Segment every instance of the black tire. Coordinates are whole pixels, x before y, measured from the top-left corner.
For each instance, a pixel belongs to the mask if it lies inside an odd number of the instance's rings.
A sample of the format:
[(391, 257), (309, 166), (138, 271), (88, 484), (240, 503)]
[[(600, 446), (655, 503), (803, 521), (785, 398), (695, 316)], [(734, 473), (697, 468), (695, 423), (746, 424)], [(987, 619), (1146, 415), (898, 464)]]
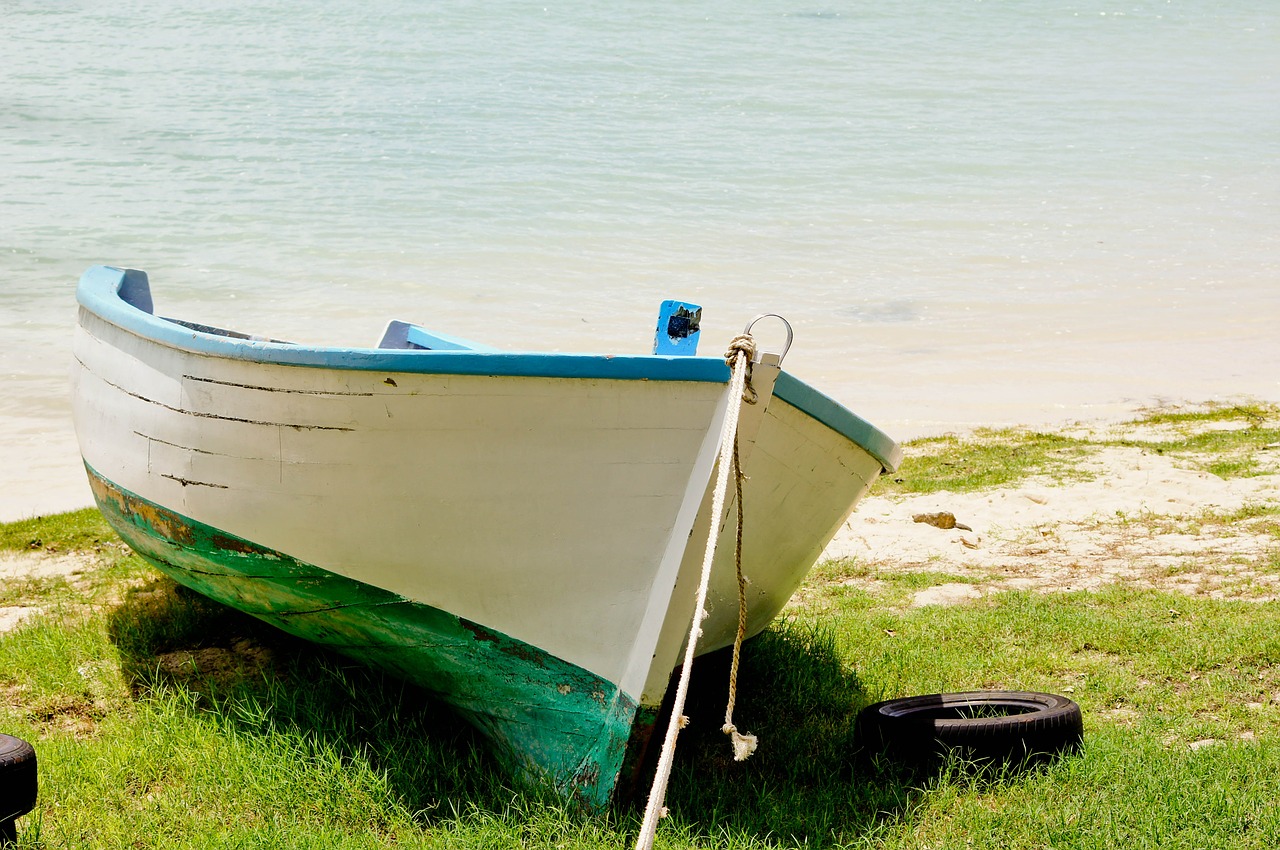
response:
[(24, 740), (0, 733), (0, 823), (9, 824), (16, 818), (26, 814), (35, 806), (38, 789), (36, 753), (32, 745)]
[(915, 764), (927, 763), (951, 754), (977, 763), (1028, 764), (1080, 748), (1084, 736), (1080, 707), (1067, 697), (1043, 693), (1007, 691), (976, 691), (907, 697), (875, 703), (862, 710), (857, 719), (858, 738), (867, 752), (882, 752), (892, 759)]

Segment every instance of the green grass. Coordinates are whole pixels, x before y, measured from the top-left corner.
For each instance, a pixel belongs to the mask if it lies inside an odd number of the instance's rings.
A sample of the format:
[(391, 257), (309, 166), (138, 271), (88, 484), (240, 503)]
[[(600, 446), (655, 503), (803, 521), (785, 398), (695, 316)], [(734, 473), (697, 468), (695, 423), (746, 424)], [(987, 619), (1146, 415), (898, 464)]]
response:
[[(1158, 453), (1202, 458), (1200, 467), (1220, 477), (1245, 477), (1258, 474), (1264, 469), (1258, 452), (1280, 442), (1280, 407), (1258, 403), (1212, 405), (1193, 410), (1168, 410), (1154, 411), (1137, 420), (1137, 424), (1165, 427), (1170, 433), (1166, 438), (1151, 440), (1117, 440), (1114, 444), (1140, 448)], [(1205, 427), (1213, 425), (1229, 427)]]
[(1159, 435), (1144, 439), (1105, 437), (1080, 437), (1021, 428), (979, 429), (966, 436), (947, 435), (917, 439), (904, 444), (904, 460), (896, 475), (882, 477), (875, 486), (877, 495), (927, 494), (940, 491), (965, 492), (1011, 485), (1039, 476), (1058, 483), (1087, 479), (1095, 475), (1083, 462), (1106, 447), (1134, 448), (1175, 458), (1181, 463), (1225, 478), (1253, 476), (1274, 468), (1280, 457), (1280, 405), (1254, 403), (1250, 404), (1210, 404), (1187, 410), (1155, 410), (1122, 425), (1125, 429), (1148, 428)]
[[(761, 750), (747, 763), (733, 763), (720, 726), (726, 681), (723, 656), (700, 660), (672, 780), (659, 847), (796, 847), (1271, 847), (1280, 837), (1280, 704), (1280, 607), (1111, 588), (1092, 594), (1005, 593), (971, 605), (894, 611), (860, 603), (858, 594), (831, 593), (819, 618), (797, 613), (747, 645), (736, 722), (761, 738)], [(42, 780), (41, 806), (19, 823), (24, 847), (629, 847), (639, 822), (636, 808), (621, 805), (604, 817), (586, 817), (506, 778), (468, 727), (422, 692), (296, 641), (157, 578), (142, 581), (124, 569), (116, 602), (104, 605), (71, 603), (0, 638), (0, 724), (38, 747)], [(858, 760), (854, 721), (861, 706), (891, 695), (1003, 686), (1068, 693), (1085, 708), (1085, 752), (1023, 774), (979, 779), (955, 768), (920, 777)], [(1193, 750), (1189, 744), (1211, 738), (1222, 743)]]
[(87, 508), (77, 511), (7, 523), (0, 525), (0, 551), (41, 551), (46, 552), (98, 550), (106, 542), (119, 545), (119, 539), (96, 509)]
[(1132, 423), (1148, 425), (1169, 425), (1186, 430), (1196, 430), (1205, 424), (1218, 423), (1239, 423), (1249, 428), (1262, 428), (1273, 423), (1280, 415), (1280, 406), (1256, 401), (1244, 403), (1208, 403), (1191, 408), (1158, 408), (1147, 411)]
[(867, 610), (878, 607), (890, 609), (908, 606), (917, 591), (948, 584), (965, 584), (980, 585), (990, 580), (992, 576), (956, 574), (933, 570), (881, 570), (876, 565), (854, 558), (842, 558), (825, 561), (814, 567), (800, 596), (793, 604), (804, 609), (809, 616), (824, 615), (839, 608), (846, 609), (847, 616), (853, 616), (852, 609)]
[(923, 438), (906, 443), (904, 460), (896, 475), (882, 477), (876, 486), (879, 495), (924, 494), (942, 491), (962, 492), (1004, 486), (1034, 475), (1048, 475), (1060, 480), (1080, 479), (1088, 475), (1078, 464), (1089, 455), (1093, 447), (1085, 440), (1022, 429), (979, 429), (966, 439), (953, 435)]

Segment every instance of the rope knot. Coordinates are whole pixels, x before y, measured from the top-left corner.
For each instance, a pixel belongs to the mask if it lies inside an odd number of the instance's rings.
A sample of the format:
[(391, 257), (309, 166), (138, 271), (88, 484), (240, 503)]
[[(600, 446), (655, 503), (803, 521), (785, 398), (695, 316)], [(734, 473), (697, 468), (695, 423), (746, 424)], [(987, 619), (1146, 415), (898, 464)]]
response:
[(739, 355), (745, 355), (745, 380), (742, 398), (745, 403), (754, 404), (758, 403), (758, 394), (751, 384), (752, 366), (757, 353), (757, 348), (754, 338), (749, 334), (744, 333), (735, 337), (730, 343), (725, 355), (726, 362), (732, 371), (737, 367)]
[(746, 355), (749, 363), (756, 357), (757, 349), (754, 339), (750, 334), (742, 334), (735, 337), (730, 343), (725, 355), (727, 364), (732, 368), (736, 365), (737, 354), (740, 352)]

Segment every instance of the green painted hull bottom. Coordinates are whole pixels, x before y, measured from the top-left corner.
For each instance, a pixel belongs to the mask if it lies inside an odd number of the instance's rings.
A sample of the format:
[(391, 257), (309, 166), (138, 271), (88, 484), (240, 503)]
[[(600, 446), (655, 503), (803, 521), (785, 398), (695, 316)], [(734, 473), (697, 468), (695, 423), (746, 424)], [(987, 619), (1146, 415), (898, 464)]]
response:
[(638, 704), (607, 680), (525, 643), (449, 613), (302, 562), (195, 521), (115, 486), (86, 465), (96, 502), (106, 519), (130, 546), (161, 571), (193, 590), (265, 621), (289, 633), (320, 644), (429, 689), (460, 710), (494, 741), (499, 755), (515, 769), (534, 779), (549, 778), (564, 796), (597, 811), (606, 806), (616, 785), (633, 730), (643, 737), (653, 728), (651, 722), (636, 724)]

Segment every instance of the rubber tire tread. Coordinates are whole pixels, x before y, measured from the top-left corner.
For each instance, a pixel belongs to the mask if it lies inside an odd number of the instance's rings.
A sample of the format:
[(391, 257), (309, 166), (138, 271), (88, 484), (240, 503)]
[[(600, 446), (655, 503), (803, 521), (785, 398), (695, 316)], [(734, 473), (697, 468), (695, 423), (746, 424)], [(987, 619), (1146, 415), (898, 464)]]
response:
[[(1083, 740), (1082, 714), (1077, 703), (1061, 695), (1016, 691), (972, 691), (907, 697), (874, 703), (861, 711), (857, 720), (859, 740), (867, 747), (880, 750), (890, 757), (915, 762), (926, 761), (952, 752), (978, 762), (1022, 763), (1036, 761), (1064, 752), (1078, 750)], [(956, 715), (971, 709), (999, 711), (1006, 708), (1020, 712), (967, 718)]]
[(38, 794), (37, 757), (33, 746), (25, 740), (0, 733), (0, 822), (9, 821), (26, 814), (34, 808)]

